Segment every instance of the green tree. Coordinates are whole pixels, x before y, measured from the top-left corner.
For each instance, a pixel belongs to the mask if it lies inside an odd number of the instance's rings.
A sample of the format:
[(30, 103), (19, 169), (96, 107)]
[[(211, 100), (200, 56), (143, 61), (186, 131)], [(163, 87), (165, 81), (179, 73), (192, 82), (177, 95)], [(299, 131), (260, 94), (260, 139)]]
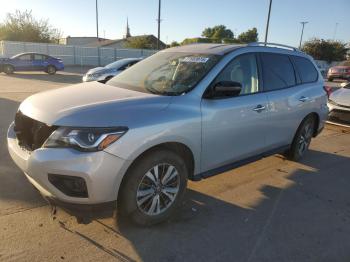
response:
[(125, 42), (125, 47), (129, 48), (142, 49), (157, 49), (157, 42), (153, 40), (150, 36), (138, 36), (134, 37), (130, 37), (128, 38), (126, 44)]
[(181, 45), (185, 45), (195, 43), (213, 43), (213, 40), (209, 38), (202, 38), (198, 37), (196, 38), (188, 38), (184, 39), (181, 43)]
[(54, 43), (58, 43), (58, 41), (61, 36), (61, 32), (57, 29), (53, 28), (49, 23), (48, 20), (38, 20), (34, 18), (31, 11), (26, 10), (24, 11), (17, 10), (13, 13), (8, 13), (2, 24), (0, 22), (0, 40), (20, 41), (29, 42), (37, 42)]
[(172, 43), (171, 41), (170, 47), (175, 47), (180, 45), (177, 41), (173, 41)]
[(346, 59), (346, 54), (347, 50), (346, 48), (346, 44), (343, 43), (338, 41), (327, 40), (314, 38), (304, 43), (301, 49), (306, 53), (313, 57), (315, 59), (320, 60), (324, 60), (328, 62), (337, 61), (342, 61)]
[(242, 32), (237, 38), (239, 42), (243, 43), (258, 42), (258, 35), (257, 28), (253, 27), (255, 28), (250, 29), (245, 32)]
[(202, 33), (202, 36), (210, 39), (215, 39), (215, 41), (220, 42), (221, 42), (221, 40), (225, 38), (228, 39), (233, 39), (234, 37), (234, 36), (233, 32), (229, 29), (225, 28), (227, 27), (223, 25), (218, 25), (211, 28), (209, 27), (204, 29)]

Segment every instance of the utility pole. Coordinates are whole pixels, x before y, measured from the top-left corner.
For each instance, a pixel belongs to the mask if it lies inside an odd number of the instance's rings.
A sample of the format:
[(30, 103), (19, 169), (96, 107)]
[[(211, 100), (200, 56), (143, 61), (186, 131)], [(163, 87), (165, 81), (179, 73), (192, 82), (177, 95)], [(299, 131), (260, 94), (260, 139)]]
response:
[(336, 34), (338, 25), (340, 23), (336, 22), (333, 36), (333, 41), (335, 41)]
[(301, 47), (302, 41), (304, 29), (305, 24), (309, 23), (306, 21), (304, 21), (299, 23), (303, 24), (302, 25), (301, 38), (300, 36), (299, 50)]
[(100, 40), (99, 37), (99, 32), (98, 17), (98, 0), (94, 1), (96, 2), (96, 24), (97, 36), (98, 42)]
[(160, 47), (160, 27), (161, 17), (160, 19), (161, 15), (161, 0), (159, 0), (158, 11), (158, 20), (157, 18), (158, 26), (158, 35), (157, 48), (159, 51)]
[(268, 16), (266, 25), (265, 38), (265, 45), (267, 44), (268, 32), (269, 28), (270, 16), (271, 12), (272, 0), (270, 0), (269, 7)]

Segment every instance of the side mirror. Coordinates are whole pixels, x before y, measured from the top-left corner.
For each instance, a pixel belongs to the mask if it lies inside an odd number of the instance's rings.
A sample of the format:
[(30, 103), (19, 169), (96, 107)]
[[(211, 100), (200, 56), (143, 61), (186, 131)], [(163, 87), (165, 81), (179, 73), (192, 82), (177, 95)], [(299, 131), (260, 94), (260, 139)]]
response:
[(212, 97), (234, 97), (239, 95), (242, 89), (242, 87), (241, 83), (232, 81), (220, 81), (214, 85), (212, 92)]

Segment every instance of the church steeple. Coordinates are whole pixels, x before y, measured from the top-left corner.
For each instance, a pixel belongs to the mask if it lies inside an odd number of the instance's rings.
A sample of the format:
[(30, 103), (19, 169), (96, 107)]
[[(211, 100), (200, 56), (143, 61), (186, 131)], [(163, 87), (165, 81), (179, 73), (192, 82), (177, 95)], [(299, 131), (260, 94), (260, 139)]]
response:
[(126, 30), (126, 34), (125, 32), (124, 38), (126, 38), (131, 37), (130, 30), (128, 22), (128, 18), (127, 16)]

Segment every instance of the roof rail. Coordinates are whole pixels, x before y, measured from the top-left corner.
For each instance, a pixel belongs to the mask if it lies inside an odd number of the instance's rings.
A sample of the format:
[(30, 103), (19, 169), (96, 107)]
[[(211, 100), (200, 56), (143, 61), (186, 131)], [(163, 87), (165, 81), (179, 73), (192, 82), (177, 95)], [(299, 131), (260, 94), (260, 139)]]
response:
[(301, 51), (297, 48), (290, 46), (276, 43), (272, 43), (266, 42), (268, 43), (262, 42), (251, 42), (253, 43), (248, 43), (248, 46), (267, 46), (281, 48), (289, 49), (295, 51), (299, 51), (299, 52)]

